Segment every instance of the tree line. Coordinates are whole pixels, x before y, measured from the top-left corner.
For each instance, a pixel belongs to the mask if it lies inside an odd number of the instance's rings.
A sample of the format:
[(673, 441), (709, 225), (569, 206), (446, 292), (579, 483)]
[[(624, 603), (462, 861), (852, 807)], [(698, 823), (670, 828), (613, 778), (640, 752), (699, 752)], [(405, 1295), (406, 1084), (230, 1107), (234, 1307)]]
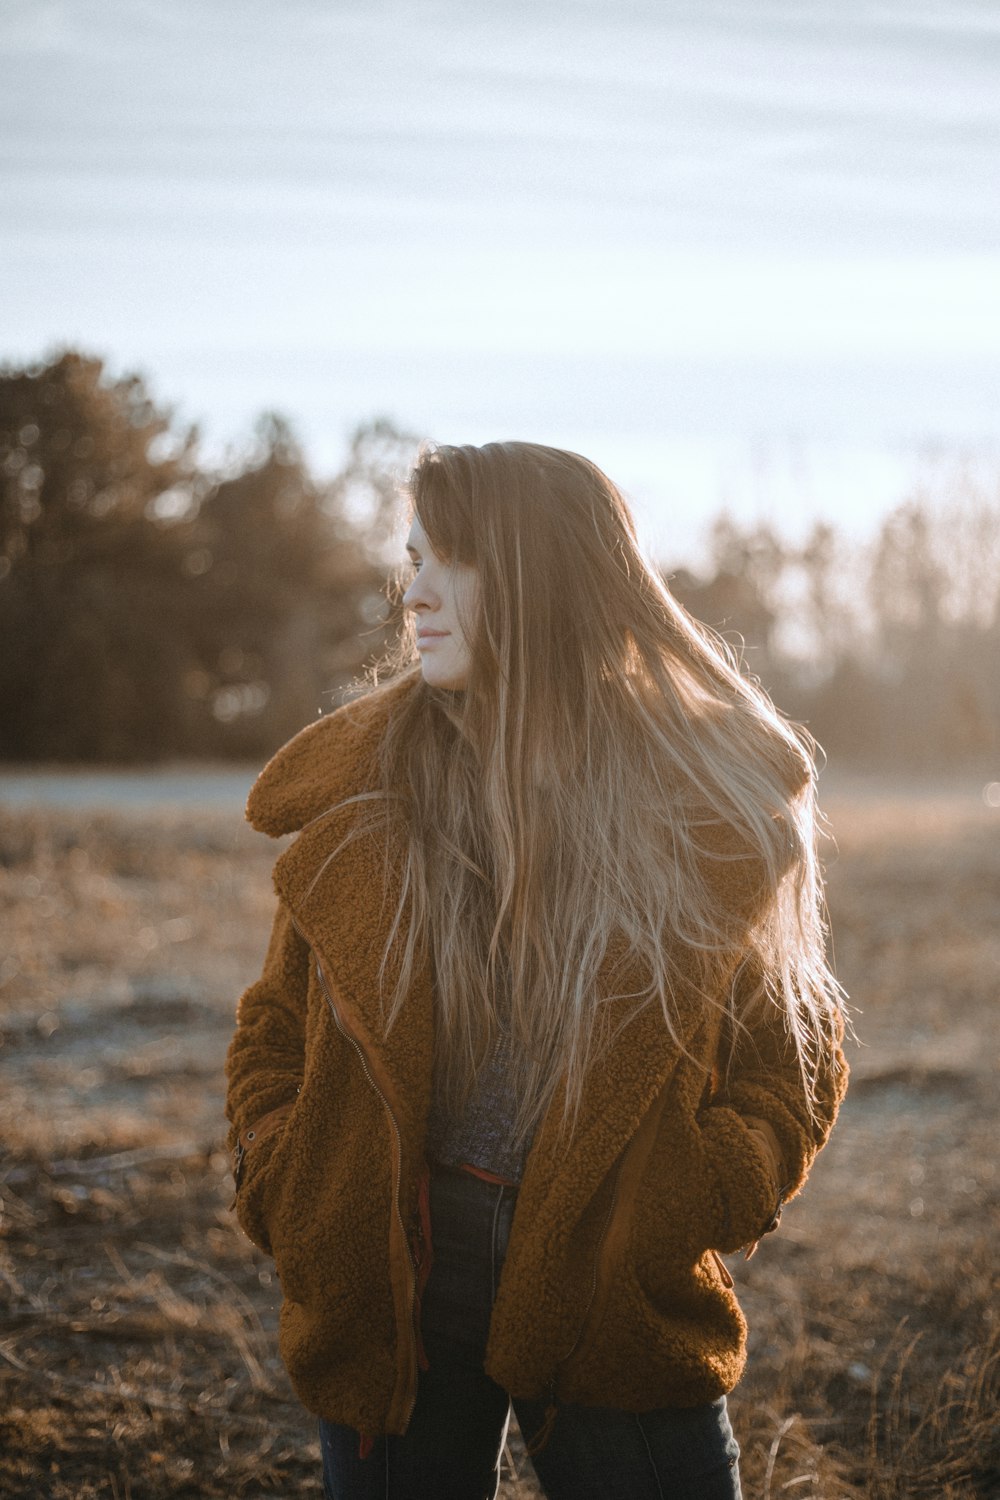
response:
[(372, 652), (380, 649), (388, 623), (384, 594), (387, 542), (396, 509), (392, 477), (414, 443), (386, 422), (373, 422), (355, 432), (345, 468), (327, 484), (315, 480), (288, 424), (277, 415), (262, 415), (242, 456), (216, 473), (199, 466), (197, 430), (177, 431), (170, 412), (156, 406), (139, 376), (112, 378), (98, 359), (70, 350), (42, 366), (0, 371), (0, 701), (0, 757), (8, 760), (129, 761), (177, 757), (260, 757), (335, 701)]
[[(341, 471), (329, 481), (314, 476), (287, 420), (265, 413), (240, 457), (212, 470), (199, 460), (197, 429), (179, 429), (170, 410), (157, 405), (139, 375), (115, 376), (95, 357), (71, 349), (35, 366), (0, 371), (0, 760), (122, 762), (191, 757), (263, 758), (311, 718), (334, 707), (368, 660), (382, 652), (397, 623), (386, 590), (398, 506), (397, 489), (417, 439), (383, 419), (357, 428)], [(722, 632), (787, 713), (806, 722), (833, 760), (929, 769), (963, 763), (987, 766), (1000, 750), (1000, 502), (969, 475), (946, 497), (918, 492), (904, 499), (863, 548), (823, 523), (798, 547), (767, 527), (742, 527), (722, 516), (711, 529), (707, 571), (664, 570), (674, 594), (694, 615)]]

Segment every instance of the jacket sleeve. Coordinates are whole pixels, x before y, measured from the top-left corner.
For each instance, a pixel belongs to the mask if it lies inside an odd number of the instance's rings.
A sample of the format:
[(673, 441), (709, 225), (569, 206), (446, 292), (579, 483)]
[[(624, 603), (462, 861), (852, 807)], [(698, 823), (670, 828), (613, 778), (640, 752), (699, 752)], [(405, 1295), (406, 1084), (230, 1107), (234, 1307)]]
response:
[(234, 1152), (237, 1217), (252, 1240), (266, 1250), (270, 1248), (254, 1186), (281, 1139), (281, 1126), (298, 1095), (304, 1076), (306, 1003), (309, 975), (309, 948), (296, 931), (286, 906), (278, 904), (261, 978), (247, 989), (238, 1002), (235, 1031), (226, 1060), (227, 1089), (226, 1114), (230, 1124), (228, 1144)]
[[(815, 1157), (830, 1135), (847, 1082), (848, 1071), (842, 1048), (843, 1021), (818, 1061), (817, 1086), (811, 1108), (800, 1070), (796, 1048), (781, 1009), (770, 1001), (728, 1039), (721, 1058), (721, 1086), (698, 1116), (705, 1156), (716, 1195), (717, 1249), (727, 1253), (748, 1246), (753, 1249), (762, 1235), (777, 1227), (782, 1204), (801, 1189)], [(739, 982), (735, 1010), (739, 1015)]]

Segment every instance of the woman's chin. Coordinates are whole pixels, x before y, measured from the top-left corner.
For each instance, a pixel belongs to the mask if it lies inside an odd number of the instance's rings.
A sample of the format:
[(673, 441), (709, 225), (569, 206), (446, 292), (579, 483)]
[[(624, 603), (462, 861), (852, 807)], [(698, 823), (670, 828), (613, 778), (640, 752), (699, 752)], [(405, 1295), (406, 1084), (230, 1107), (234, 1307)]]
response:
[(422, 659), (421, 664), (422, 675), (427, 686), (454, 691), (459, 691), (465, 688), (468, 674), (451, 672), (446, 669), (437, 669), (434, 663)]

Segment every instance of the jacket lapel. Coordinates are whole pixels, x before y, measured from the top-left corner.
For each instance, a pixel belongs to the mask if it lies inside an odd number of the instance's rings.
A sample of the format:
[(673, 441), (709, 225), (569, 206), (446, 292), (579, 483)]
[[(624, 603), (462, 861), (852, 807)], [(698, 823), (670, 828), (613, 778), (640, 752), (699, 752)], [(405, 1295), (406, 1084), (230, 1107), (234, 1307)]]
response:
[[(379, 972), (400, 893), (398, 861), (390, 859), (387, 874), (385, 840), (381, 834), (356, 831), (366, 803), (339, 808), (311, 823), (278, 859), (274, 871), (275, 888), (315, 953), (341, 1023), (354, 1035), (366, 1054), (378, 1060), (379, 1072), (391, 1082), (394, 1108), (409, 1139), (422, 1139), (429, 1107), (433, 1050), (432, 982), (426, 955), (419, 956), (405, 1003), (387, 1036)], [(384, 986), (386, 1011), (394, 988), (402, 943), (396, 942), (393, 962), (387, 965)]]

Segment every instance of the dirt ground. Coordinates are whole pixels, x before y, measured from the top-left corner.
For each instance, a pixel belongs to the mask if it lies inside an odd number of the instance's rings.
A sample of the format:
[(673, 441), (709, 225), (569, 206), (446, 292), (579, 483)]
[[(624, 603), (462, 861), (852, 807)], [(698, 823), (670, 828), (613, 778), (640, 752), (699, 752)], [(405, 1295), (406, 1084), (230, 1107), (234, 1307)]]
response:
[[(259, 969), (272, 911), (269, 872), (277, 847), (228, 814), (16, 812), (0, 817), (0, 1127), (5, 1148), (0, 1173), (0, 1494), (8, 1500), (320, 1495), (319, 1458), (313, 1423), (296, 1404), (274, 1350), (278, 1291), (269, 1263), (240, 1236), (228, 1207), (233, 1192), (224, 1142), (222, 1063), (237, 996)], [(996, 1066), (1000, 1040), (1000, 810), (952, 799), (884, 798), (870, 785), (828, 803), (839, 849), (827, 848), (838, 971), (857, 1008), (852, 1085), (836, 1133), (803, 1194), (753, 1260), (731, 1262), (752, 1329), (749, 1374), (731, 1399), (748, 1500), (928, 1497), (951, 1500), (1000, 1495), (997, 1104)], [(538, 1494), (515, 1433), (500, 1494), (512, 1500)]]

